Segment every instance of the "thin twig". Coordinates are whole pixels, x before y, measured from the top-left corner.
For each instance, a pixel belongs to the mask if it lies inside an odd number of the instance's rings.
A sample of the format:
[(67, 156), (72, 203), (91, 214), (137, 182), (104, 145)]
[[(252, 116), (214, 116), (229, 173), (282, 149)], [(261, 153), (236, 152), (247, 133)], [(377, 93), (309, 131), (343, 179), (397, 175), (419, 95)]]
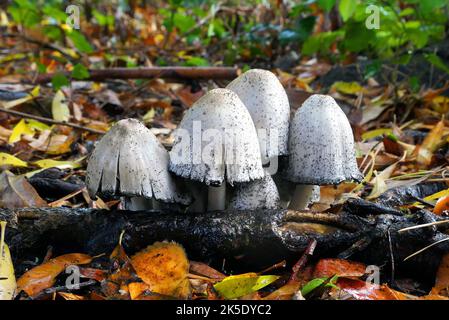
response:
[(400, 233), (405, 232), (411, 230), (427, 227), (431, 226), (436, 225), (447, 223), (449, 223), (449, 220), (441, 220), (443, 221), (438, 221), (424, 224), (413, 226), (401, 229), (397, 232)]
[(449, 240), (449, 237), (442, 239), (427, 246), (410, 255), (403, 259), (405, 260), (402, 261), (405, 261), (417, 255), (434, 246), (441, 243)]
[(52, 119), (34, 115), (17, 111), (0, 108), (0, 112), (6, 113), (12, 115), (23, 118), (27, 118), (50, 124), (66, 126), (74, 128), (80, 130), (86, 131), (97, 134), (104, 134), (107, 132), (75, 124), (76, 123), (57, 121)]

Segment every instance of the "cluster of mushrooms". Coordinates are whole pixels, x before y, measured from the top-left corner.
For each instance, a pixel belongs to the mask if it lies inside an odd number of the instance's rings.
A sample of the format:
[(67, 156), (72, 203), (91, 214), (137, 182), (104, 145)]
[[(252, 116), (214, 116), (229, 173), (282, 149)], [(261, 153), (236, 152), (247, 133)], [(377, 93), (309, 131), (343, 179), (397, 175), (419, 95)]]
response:
[(290, 108), (287, 95), (282, 85), (274, 74), (267, 70), (253, 69), (244, 73), (224, 88), (210, 90), (187, 110), (175, 134), (175, 141), (170, 152), (165, 149), (152, 132), (136, 119), (125, 119), (116, 123), (97, 144), (88, 162), (86, 181), (90, 195), (94, 198), (98, 195), (122, 199), (123, 208), (128, 210), (173, 209), (191, 212), (201, 212), (219, 210), (249, 210), (289, 208), (295, 210), (303, 210), (319, 198), (319, 185), (335, 185), (345, 181), (360, 181), (362, 176), (356, 163), (353, 134), (347, 117), (332, 97), (318, 94), (310, 96), (297, 111), (290, 123)]

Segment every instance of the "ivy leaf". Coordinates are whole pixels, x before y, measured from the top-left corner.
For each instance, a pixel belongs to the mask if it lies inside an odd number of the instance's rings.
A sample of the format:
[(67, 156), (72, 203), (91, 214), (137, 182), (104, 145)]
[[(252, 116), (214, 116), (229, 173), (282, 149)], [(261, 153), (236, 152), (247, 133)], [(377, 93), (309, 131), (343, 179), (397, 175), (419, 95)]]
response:
[(71, 73), (71, 76), (75, 79), (81, 80), (84, 79), (88, 78), (90, 74), (89, 73), (88, 69), (84, 66), (81, 64), (79, 63), (75, 65)]
[(355, 11), (355, 9), (357, 4), (357, 0), (341, 0), (339, 4), (339, 9), (340, 15), (341, 15), (344, 22), (345, 22), (350, 18), (351, 18)]

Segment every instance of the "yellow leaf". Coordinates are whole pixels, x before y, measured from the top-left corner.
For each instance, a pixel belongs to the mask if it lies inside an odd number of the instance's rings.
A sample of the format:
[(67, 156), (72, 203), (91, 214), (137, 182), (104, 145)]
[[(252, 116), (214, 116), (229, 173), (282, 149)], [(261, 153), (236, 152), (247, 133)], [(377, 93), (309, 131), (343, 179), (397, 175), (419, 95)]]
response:
[(40, 87), (41, 86), (36, 86), (27, 96), (22, 98), (6, 102), (2, 102), (1, 105), (2, 103), (3, 108), (8, 109), (16, 106), (33, 99), (39, 95)]
[(364, 89), (361, 85), (356, 82), (346, 82), (338, 81), (333, 84), (331, 89), (334, 89), (341, 93), (346, 94), (354, 95), (365, 90)]
[(224, 279), (220, 282), (214, 285), (215, 290), (225, 299), (234, 299), (257, 291), (277, 280), (280, 276), (271, 275), (267, 275), (259, 276), (254, 273), (247, 273), (239, 275), (231, 276)]
[(59, 121), (65, 122), (69, 120), (70, 115), (70, 111), (68, 106), (65, 100), (66, 99), (64, 94), (60, 89), (55, 95), (52, 102), (52, 115), (54, 120)]
[(376, 175), (376, 177), (370, 182), (373, 184), (373, 188), (369, 196), (366, 197), (366, 199), (373, 199), (378, 197), (383, 193), (388, 190), (388, 187), (385, 180), (389, 179), (394, 172), (397, 166), (400, 162), (404, 161), (406, 154), (405, 152), (403, 156), (401, 159), (384, 169), (381, 173)]
[(16, 143), (14, 142), (20, 141), (22, 135), (32, 135), (34, 134), (34, 130), (28, 126), (24, 119), (21, 119), (15, 126), (9, 138), (8, 142), (11, 144)]
[(6, 222), (0, 221), (1, 232), (0, 243), (0, 300), (12, 300), (14, 296), (17, 285), (16, 282), (13, 265), (9, 249), (7, 245), (4, 241), (6, 225)]
[(433, 127), (433, 129), (429, 132), (421, 145), (418, 150), (417, 161), (420, 164), (427, 165), (431, 162), (433, 154), (444, 142), (443, 136), (444, 130), (444, 121), (440, 121), (437, 125)]
[(362, 134), (362, 138), (365, 142), (365, 140), (369, 140), (382, 135), (392, 133), (392, 129), (384, 128), (380, 128), (382, 129), (377, 129), (369, 131), (366, 132)]
[(50, 159), (46, 159), (33, 162), (33, 164), (35, 164), (41, 168), (45, 169), (55, 167), (55, 168), (64, 169), (72, 169), (81, 167), (81, 166), (80, 162), (86, 157), (84, 157), (74, 161), (61, 161)]
[(27, 163), (26, 162), (19, 159), (18, 158), (6, 153), (0, 152), (0, 167), (2, 166), (9, 165), (17, 167), (26, 167), (27, 165)]
[(51, 130), (51, 127), (46, 124), (43, 123), (36, 120), (31, 119), (27, 119), (27, 123), (29, 128), (41, 131), (50, 130)]
[(151, 122), (154, 118), (155, 114), (155, 110), (156, 109), (152, 108), (143, 116), (143, 120), (146, 124), (147, 123)]

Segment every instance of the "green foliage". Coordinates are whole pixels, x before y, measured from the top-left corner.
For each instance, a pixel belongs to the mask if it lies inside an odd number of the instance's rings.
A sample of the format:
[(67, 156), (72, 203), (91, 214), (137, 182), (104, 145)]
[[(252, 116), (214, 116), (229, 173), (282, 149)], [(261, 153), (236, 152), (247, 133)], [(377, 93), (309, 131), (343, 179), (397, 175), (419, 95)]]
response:
[(56, 73), (53, 77), (51, 81), (52, 85), (54, 90), (57, 91), (62, 87), (67, 86), (69, 85), (69, 81), (66, 76), (62, 73)]
[(75, 79), (81, 80), (89, 77), (89, 73), (87, 68), (81, 64), (79, 63), (75, 65), (71, 73), (71, 76)]

